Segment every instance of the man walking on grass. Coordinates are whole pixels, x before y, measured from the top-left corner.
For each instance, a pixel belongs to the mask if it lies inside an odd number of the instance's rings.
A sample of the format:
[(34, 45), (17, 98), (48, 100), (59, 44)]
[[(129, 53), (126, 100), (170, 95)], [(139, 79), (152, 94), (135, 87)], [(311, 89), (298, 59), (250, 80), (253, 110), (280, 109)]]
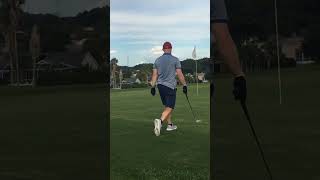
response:
[(167, 131), (172, 131), (177, 129), (177, 126), (172, 123), (172, 113), (174, 109), (176, 100), (176, 88), (177, 82), (176, 77), (177, 75), (179, 80), (183, 86), (183, 93), (187, 94), (187, 87), (185, 79), (181, 69), (181, 64), (178, 58), (175, 57), (171, 54), (172, 50), (172, 46), (170, 42), (165, 42), (163, 45), (164, 54), (158, 58), (156, 60), (153, 67), (153, 73), (151, 83), (152, 88), (151, 89), (151, 93), (154, 97), (156, 93), (155, 87), (157, 85), (161, 100), (164, 106), (164, 109), (161, 115), (160, 119), (154, 119), (154, 132), (156, 136), (160, 135), (161, 128), (164, 121), (167, 121)]

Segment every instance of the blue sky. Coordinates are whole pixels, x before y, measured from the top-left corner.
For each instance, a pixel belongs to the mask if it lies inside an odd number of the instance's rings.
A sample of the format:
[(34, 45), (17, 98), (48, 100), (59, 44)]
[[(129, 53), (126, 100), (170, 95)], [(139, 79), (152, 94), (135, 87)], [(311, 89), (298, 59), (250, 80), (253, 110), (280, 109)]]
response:
[(129, 55), (129, 66), (133, 66), (142, 63), (153, 63), (156, 58), (162, 54), (162, 46), (163, 42), (168, 41), (172, 42), (173, 46), (173, 54), (181, 60), (192, 57), (192, 51), (195, 45), (197, 48), (197, 58), (210, 57), (210, 0), (159, 0), (110, 0), (111, 9), (110, 16), (111, 22), (110, 26), (111, 40), (111, 58), (116, 57), (119, 61), (119, 65), (127, 65), (127, 58)]

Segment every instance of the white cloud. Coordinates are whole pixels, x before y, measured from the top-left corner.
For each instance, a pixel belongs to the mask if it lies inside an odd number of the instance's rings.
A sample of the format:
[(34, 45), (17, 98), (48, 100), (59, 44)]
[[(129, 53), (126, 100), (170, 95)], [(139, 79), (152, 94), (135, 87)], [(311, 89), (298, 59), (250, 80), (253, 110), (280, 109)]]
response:
[(126, 64), (126, 56), (131, 56), (130, 65), (139, 64), (142, 58), (144, 62), (153, 63), (156, 58), (163, 54), (162, 47), (163, 42), (168, 41), (173, 42), (173, 53), (182, 60), (191, 56), (194, 45), (198, 45), (197, 53), (198, 57), (205, 56), (210, 53), (210, 15), (209, 0), (204, 0), (199, 3), (195, 2), (186, 3), (184, 0), (170, 0), (170, 6), (168, 7), (167, 2), (163, 1), (137, 0), (134, 1), (130, 0), (111, 0), (110, 29), (110, 35), (111, 45), (121, 51), (117, 54), (122, 57), (124, 64)]
[(141, 13), (137, 13), (119, 12), (115, 12), (111, 11), (110, 16), (110, 20), (111, 24), (114, 24), (145, 27), (154, 26), (159, 26), (166, 25), (166, 26), (186, 23), (187, 24), (193, 23), (193, 25), (196, 24), (209, 23), (210, 21), (210, 12), (202, 9), (195, 9), (194, 11), (190, 12), (186, 12), (180, 11), (174, 14), (165, 15), (159, 14), (153, 15), (149, 15)]
[[(111, 0), (111, 7), (116, 8), (125, 8), (129, 7), (132, 9), (145, 9), (145, 10), (157, 8), (162, 9), (168, 9), (172, 10), (179, 9), (185, 9), (185, 8), (190, 6), (190, 4), (193, 6), (201, 5), (201, 3), (204, 4), (208, 4), (209, 6), (210, 0), (201, 0), (200, 4), (196, 1), (176, 0), (170, 0), (170, 2), (161, 0), (151, 0), (153, 1), (147, 0)], [(135, 6), (139, 6), (138, 8)]]
[(117, 50), (110, 50), (110, 54), (113, 54), (117, 53)]
[(163, 46), (155, 46), (151, 48), (151, 53), (154, 55), (158, 55), (163, 54), (162, 47)]
[(143, 12), (137, 12), (133, 13), (121, 11), (111, 11), (110, 20), (111, 20), (110, 29), (111, 35), (111, 39), (126, 39), (128, 42), (135, 41), (135, 43), (143, 43), (146, 41), (150, 42), (151, 41), (163, 42), (164, 39), (171, 40), (189, 40), (210, 39), (210, 13), (208, 8), (203, 7), (196, 9), (196, 8), (191, 11), (179, 11), (173, 14), (166, 15), (160, 14), (146, 14)]
[(161, 42), (159, 41), (145, 40), (139, 40), (137, 41), (130, 41), (126, 43), (129, 45), (154, 45), (161, 44)]

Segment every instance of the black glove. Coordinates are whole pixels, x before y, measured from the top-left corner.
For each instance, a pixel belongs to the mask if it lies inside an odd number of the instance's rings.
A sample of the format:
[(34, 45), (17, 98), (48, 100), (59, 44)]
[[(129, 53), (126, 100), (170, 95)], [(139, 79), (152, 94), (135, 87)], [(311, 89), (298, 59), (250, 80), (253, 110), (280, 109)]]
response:
[(187, 86), (185, 84), (183, 87), (183, 93), (187, 95)]
[(156, 92), (156, 91), (155, 87), (152, 87), (151, 90), (151, 95), (154, 96), (155, 96)]
[(211, 82), (210, 85), (210, 96), (214, 96), (215, 88), (215, 86), (213, 82)]
[(247, 96), (247, 92), (246, 81), (244, 76), (239, 76), (241, 77), (236, 77), (234, 80), (233, 84), (234, 88), (233, 93), (235, 100), (245, 101)]

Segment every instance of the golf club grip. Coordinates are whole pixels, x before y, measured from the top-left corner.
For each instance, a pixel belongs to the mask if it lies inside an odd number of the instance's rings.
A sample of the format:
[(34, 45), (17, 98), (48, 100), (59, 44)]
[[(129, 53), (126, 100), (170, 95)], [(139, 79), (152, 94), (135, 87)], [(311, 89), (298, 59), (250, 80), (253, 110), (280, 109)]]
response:
[(248, 109), (246, 105), (245, 101), (241, 101), (241, 105), (244, 112), (246, 116), (251, 129), (253, 135), (255, 139), (257, 145), (259, 149), (260, 154), (263, 161), (266, 169), (269, 176), (270, 180), (273, 180), (272, 174), (268, 164), (265, 158), (265, 156), (261, 145), (259, 140), (257, 136), (254, 128), (249, 114)]

